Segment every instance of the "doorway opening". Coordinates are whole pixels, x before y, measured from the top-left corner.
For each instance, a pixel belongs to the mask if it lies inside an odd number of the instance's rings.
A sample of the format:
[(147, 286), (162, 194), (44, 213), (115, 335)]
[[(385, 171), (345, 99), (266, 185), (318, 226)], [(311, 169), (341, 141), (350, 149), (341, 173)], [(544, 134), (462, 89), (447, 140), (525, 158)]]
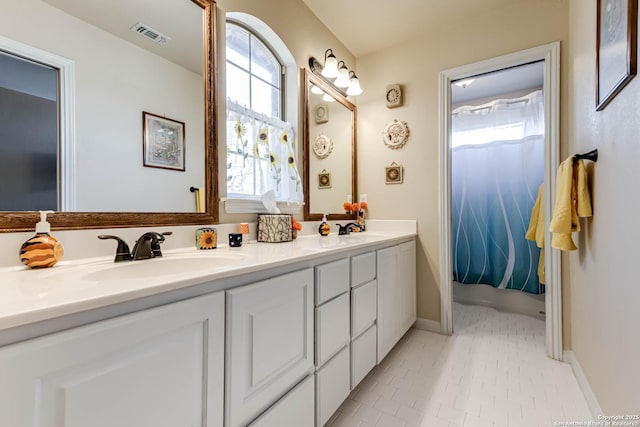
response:
[[(539, 152), (530, 151), (528, 155), (533, 158), (537, 156), (541, 169), (533, 172), (530, 182), (543, 182), (542, 191), (545, 221), (549, 222), (555, 186), (555, 173), (559, 158), (559, 41), (550, 44), (440, 72), (440, 154), (441, 260), (440, 264), (441, 298), (441, 333), (453, 334), (453, 310), (454, 264), (456, 269), (455, 279), (473, 281), (479, 277), (469, 278), (469, 262), (478, 262), (477, 257), (471, 261), (466, 250), (455, 253), (453, 239), (460, 238), (460, 223), (454, 223), (453, 212), (461, 219), (460, 207), (453, 195), (459, 198), (460, 185), (454, 186), (452, 176), (460, 170), (452, 165), (454, 144), (460, 145), (480, 143), (469, 150), (470, 164), (493, 161), (496, 153), (483, 153), (483, 160), (478, 158), (478, 149), (483, 140), (476, 134), (471, 142), (464, 132), (460, 133), (460, 121), (452, 120), (454, 108), (461, 103), (473, 103), (460, 96), (454, 98), (451, 84), (457, 83), (466, 90), (472, 87), (471, 80), (493, 75), (527, 65), (523, 70), (539, 68), (542, 72), (541, 90), (524, 93), (514, 90), (511, 97), (501, 98), (502, 105), (496, 105), (496, 100), (476, 96), (476, 103), (460, 113), (478, 108), (503, 114), (506, 105), (537, 105), (542, 109), (540, 113), (543, 123), (539, 123), (542, 139), (536, 142), (526, 129), (523, 124), (505, 122), (497, 126), (504, 146), (513, 151), (516, 145), (507, 143), (515, 138), (522, 141), (518, 147), (538, 147)], [(504, 245), (506, 249), (499, 273), (494, 274), (497, 288), (525, 288), (533, 294), (545, 291), (544, 309), (534, 308), (538, 312), (543, 311), (546, 324), (546, 350), (550, 357), (561, 360), (562, 352), (561, 286), (560, 275), (560, 256), (558, 250), (548, 250), (544, 253), (546, 282), (544, 288), (537, 288), (537, 278), (534, 268), (533, 275), (527, 270), (532, 266), (519, 268), (522, 276), (516, 280), (512, 278), (516, 271), (516, 242), (507, 236)], [(526, 251), (528, 258), (534, 260), (536, 253), (520, 239), (521, 251)], [(497, 216), (506, 216), (505, 202), (499, 200)], [(489, 178), (494, 188), (499, 188), (502, 178), (495, 175)], [(497, 77), (498, 86), (508, 92), (504, 78)], [(486, 232), (488, 225), (476, 220), (475, 226)], [(522, 212), (527, 219), (519, 218), (528, 228), (530, 212)], [(460, 258), (469, 257), (464, 261), (465, 268), (459, 269)], [(513, 196), (513, 187), (508, 185), (509, 196)], [(478, 270), (484, 275), (486, 268), (482, 267)], [(550, 241), (549, 237), (545, 231), (545, 240)], [(453, 134), (454, 127), (457, 133), (454, 139)], [(501, 229), (509, 229), (509, 223)], [(533, 191), (537, 194), (537, 184)], [(487, 265), (482, 259), (480, 264)]]

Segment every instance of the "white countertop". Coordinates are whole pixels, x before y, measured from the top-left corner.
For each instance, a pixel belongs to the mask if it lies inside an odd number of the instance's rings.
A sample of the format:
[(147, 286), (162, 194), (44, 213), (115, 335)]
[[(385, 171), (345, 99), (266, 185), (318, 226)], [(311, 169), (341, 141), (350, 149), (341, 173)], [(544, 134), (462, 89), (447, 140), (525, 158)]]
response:
[(302, 236), (292, 242), (274, 244), (250, 242), (239, 248), (220, 246), (215, 250), (202, 251), (192, 248), (166, 250), (162, 258), (140, 261), (113, 263), (113, 256), (61, 262), (49, 269), (31, 270), (25, 267), (14, 267), (0, 268), (0, 330), (6, 329), (158, 294), (169, 291), (310, 260), (331, 255), (404, 240), (416, 236), (415, 221), (411, 221), (413, 227), (401, 227), (394, 230), (375, 230), (343, 236), (333, 234), (327, 237), (316, 235)]

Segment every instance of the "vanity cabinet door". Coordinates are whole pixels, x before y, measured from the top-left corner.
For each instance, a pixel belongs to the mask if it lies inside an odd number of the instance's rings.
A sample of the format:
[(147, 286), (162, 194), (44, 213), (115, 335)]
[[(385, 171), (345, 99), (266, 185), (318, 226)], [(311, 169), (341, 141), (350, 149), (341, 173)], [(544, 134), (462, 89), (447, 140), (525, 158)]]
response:
[(297, 383), (314, 370), (313, 333), (313, 302), (314, 280), (313, 269), (303, 270), (227, 291), (226, 377), (225, 381), (226, 397), (225, 426), (246, 426), (293, 388)]
[(399, 283), (402, 289), (402, 294), (400, 298), (401, 305), (400, 310), (401, 316), (401, 326), (400, 337), (414, 324), (417, 318), (416, 295), (416, 246), (415, 241), (410, 241), (399, 245)]
[(96, 323), (5, 347), (0, 350), (0, 426), (75, 427), (128, 427), (223, 426), (224, 293), (220, 292)]
[(386, 248), (377, 251), (377, 271), (378, 293), (377, 303), (378, 307), (377, 330), (378, 335), (377, 346), (377, 362), (380, 363), (391, 349), (396, 343), (400, 337), (400, 321), (401, 317), (400, 308), (400, 295), (398, 283), (399, 259), (399, 250), (397, 245), (392, 247)]
[(378, 350), (377, 359), (379, 363), (402, 337), (407, 330), (412, 326), (416, 319), (416, 276), (415, 241), (411, 241), (377, 251), (378, 308), (378, 317), (377, 321), (378, 333)]

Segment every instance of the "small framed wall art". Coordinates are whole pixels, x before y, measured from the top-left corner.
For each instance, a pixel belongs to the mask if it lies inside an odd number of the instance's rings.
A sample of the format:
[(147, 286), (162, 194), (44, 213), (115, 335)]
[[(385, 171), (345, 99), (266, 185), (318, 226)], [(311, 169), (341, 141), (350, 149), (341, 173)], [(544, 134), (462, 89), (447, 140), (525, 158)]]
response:
[(597, 0), (596, 75), (596, 111), (603, 110), (612, 99), (633, 79), (637, 71), (637, 34), (638, 0)]
[(395, 108), (401, 106), (403, 101), (402, 98), (402, 87), (398, 84), (390, 84), (392, 85), (387, 85), (385, 94), (386, 108)]
[(402, 165), (398, 165), (395, 161), (391, 165), (385, 168), (385, 184), (403, 184), (403, 169)]
[(326, 103), (318, 103), (314, 108), (314, 114), (315, 122), (316, 124), (320, 124), (327, 123), (329, 119), (329, 111), (328, 104)]
[(143, 166), (181, 171), (185, 171), (185, 123), (143, 111)]
[(331, 174), (324, 169), (323, 170), (322, 172), (318, 174), (318, 188), (321, 189), (329, 189), (332, 187), (331, 182)]

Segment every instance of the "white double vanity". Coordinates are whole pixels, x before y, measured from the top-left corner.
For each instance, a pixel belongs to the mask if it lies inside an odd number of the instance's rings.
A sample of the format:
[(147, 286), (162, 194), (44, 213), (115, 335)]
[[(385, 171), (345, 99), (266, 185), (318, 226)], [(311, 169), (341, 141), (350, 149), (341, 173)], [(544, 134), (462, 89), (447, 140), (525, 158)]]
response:
[(415, 221), (392, 231), (370, 231), (344, 236), (302, 236), (293, 242), (276, 244), (251, 243), (239, 248), (221, 248), (207, 252), (193, 249), (167, 251), (162, 259), (114, 264), (111, 260), (71, 263), (46, 271), (0, 270), (0, 426), (78, 427), (179, 426), (322, 426), (370, 370), (380, 362), (416, 319), (416, 266)]

